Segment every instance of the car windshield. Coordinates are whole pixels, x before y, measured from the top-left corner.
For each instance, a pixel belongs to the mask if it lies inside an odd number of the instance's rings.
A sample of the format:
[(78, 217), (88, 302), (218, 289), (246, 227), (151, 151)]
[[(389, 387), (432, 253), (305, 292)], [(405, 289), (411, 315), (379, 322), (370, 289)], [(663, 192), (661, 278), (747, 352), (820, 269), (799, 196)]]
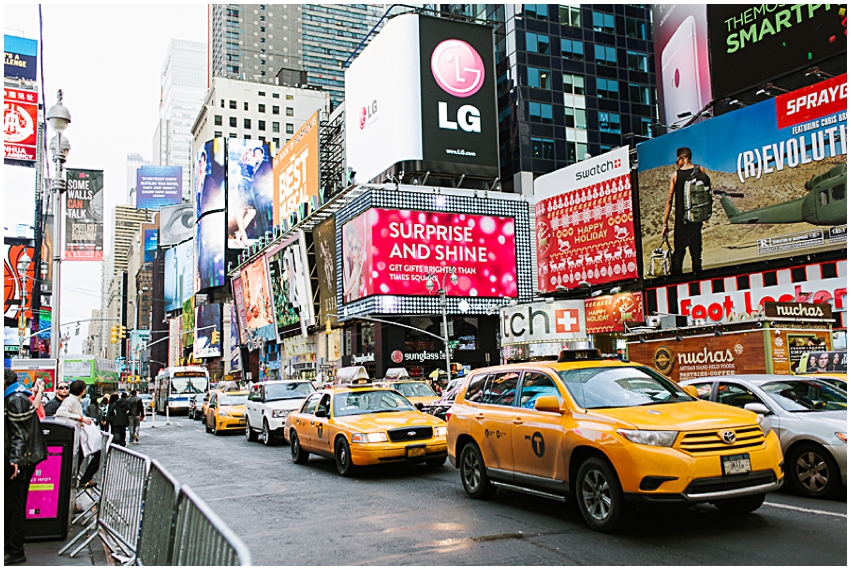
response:
[(559, 376), (578, 405), (586, 409), (615, 408), (689, 401), (694, 399), (672, 382), (644, 368), (621, 366), (617, 367), (583, 368), (559, 372)]
[(206, 395), (205, 393), (202, 393), (195, 396), (194, 401), (197, 403), (201, 403), (205, 399)]
[(218, 403), (222, 406), (233, 406), (242, 405), (246, 404), (247, 400), (247, 394), (239, 395), (232, 395), (224, 394), (219, 396)]
[(207, 378), (202, 376), (200, 377), (180, 377), (171, 379), (172, 391), (173, 394), (194, 394), (206, 392), (207, 387)]
[(771, 381), (760, 387), (786, 411), (795, 412), (806, 412), (836, 410), (847, 410), (847, 393), (819, 380), (801, 380)]
[(281, 384), (269, 384), (265, 386), (266, 394), (266, 400), (285, 399), (303, 399), (315, 390), (310, 382), (288, 382)]
[(394, 383), (392, 387), (406, 397), (437, 397), (433, 390), (426, 384), (422, 382), (403, 382), (399, 383)]
[(335, 394), (333, 407), (335, 416), (339, 417), (344, 416), (389, 412), (406, 411), (411, 411), (416, 409), (408, 400), (391, 390), (371, 390)]

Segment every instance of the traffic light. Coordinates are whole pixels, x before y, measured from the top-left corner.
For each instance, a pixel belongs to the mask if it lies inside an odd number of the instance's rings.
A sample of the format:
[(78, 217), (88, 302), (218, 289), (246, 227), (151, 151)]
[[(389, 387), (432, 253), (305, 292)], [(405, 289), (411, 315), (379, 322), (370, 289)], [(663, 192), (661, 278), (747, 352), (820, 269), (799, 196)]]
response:
[(332, 332), (331, 324), (330, 319), (326, 319), (325, 328), (325, 334), (329, 336)]
[(117, 344), (118, 340), (118, 325), (112, 325), (110, 333), (110, 343), (113, 344)]
[(123, 325), (119, 325), (119, 339), (126, 339), (127, 337), (127, 328)]
[(221, 336), (218, 330), (214, 329), (211, 334), (211, 345), (215, 345), (219, 344), (220, 340), (220, 336)]

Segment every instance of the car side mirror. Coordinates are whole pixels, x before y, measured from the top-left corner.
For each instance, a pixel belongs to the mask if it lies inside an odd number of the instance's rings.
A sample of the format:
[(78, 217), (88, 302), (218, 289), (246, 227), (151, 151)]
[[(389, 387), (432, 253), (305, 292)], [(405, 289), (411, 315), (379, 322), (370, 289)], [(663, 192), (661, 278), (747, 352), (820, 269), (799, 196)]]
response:
[(697, 399), (699, 399), (699, 394), (696, 388), (692, 385), (689, 385), (680, 387), (688, 394), (693, 397)]
[(315, 413), (315, 417), (320, 418), (327, 418), (328, 414), (326, 410), (322, 409), (318, 409)]
[(535, 402), (535, 409), (539, 411), (562, 413), (566, 411), (563, 409), (559, 399), (557, 396), (540, 396)]
[(762, 403), (748, 403), (744, 405), (744, 409), (751, 411), (764, 416), (772, 413), (769, 408), (768, 408)]

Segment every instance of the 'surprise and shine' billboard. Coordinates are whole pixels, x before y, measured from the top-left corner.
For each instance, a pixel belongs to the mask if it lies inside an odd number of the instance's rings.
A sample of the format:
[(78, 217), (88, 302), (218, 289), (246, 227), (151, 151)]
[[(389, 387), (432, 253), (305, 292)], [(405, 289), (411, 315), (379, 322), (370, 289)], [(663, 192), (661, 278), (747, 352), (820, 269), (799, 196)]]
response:
[(63, 195), (65, 202), (65, 248), (63, 259), (67, 261), (103, 261), (103, 171), (93, 170), (67, 169), (67, 190)]
[(537, 249), (537, 262), (538, 290), (547, 293), (556, 291), (558, 287), (575, 288), (584, 283), (595, 285), (630, 279), (638, 277), (638, 270), (634, 230), (628, 147), (623, 147), (539, 177), (535, 182), (535, 245)]
[[(847, 159), (847, 79), (845, 74), (688, 127), (638, 145), (638, 171), (642, 245), (645, 261), (661, 243), (666, 207), (671, 196), (669, 227), (673, 228), (673, 249), (685, 249), (684, 243), (697, 244), (703, 270), (847, 247), (846, 163)], [(683, 210), (675, 203), (682, 190), (669, 191), (679, 147), (688, 147), (692, 153), (692, 162), (704, 168), (710, 178), (713, 194), (712, 216), (701, 224), (683, 224), (676, 215)], [(684, 229), (679, 237), (677, 226)]]
[(137, 209), (160, 210), (165, 206), (180, 204), (182, 199), (182, 166), (141, 166), (137, 169), (136, 186), (136, 205)]

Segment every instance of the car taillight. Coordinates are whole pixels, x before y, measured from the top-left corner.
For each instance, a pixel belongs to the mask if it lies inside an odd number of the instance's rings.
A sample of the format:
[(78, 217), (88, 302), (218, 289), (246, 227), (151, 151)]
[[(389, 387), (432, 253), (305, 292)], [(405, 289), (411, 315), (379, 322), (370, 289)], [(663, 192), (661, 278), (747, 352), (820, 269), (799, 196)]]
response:
[(445, 415), (445, 420), (447, 423), (450, 419), (452, 415), (453, 414), (449, 411), (447, 411)]

